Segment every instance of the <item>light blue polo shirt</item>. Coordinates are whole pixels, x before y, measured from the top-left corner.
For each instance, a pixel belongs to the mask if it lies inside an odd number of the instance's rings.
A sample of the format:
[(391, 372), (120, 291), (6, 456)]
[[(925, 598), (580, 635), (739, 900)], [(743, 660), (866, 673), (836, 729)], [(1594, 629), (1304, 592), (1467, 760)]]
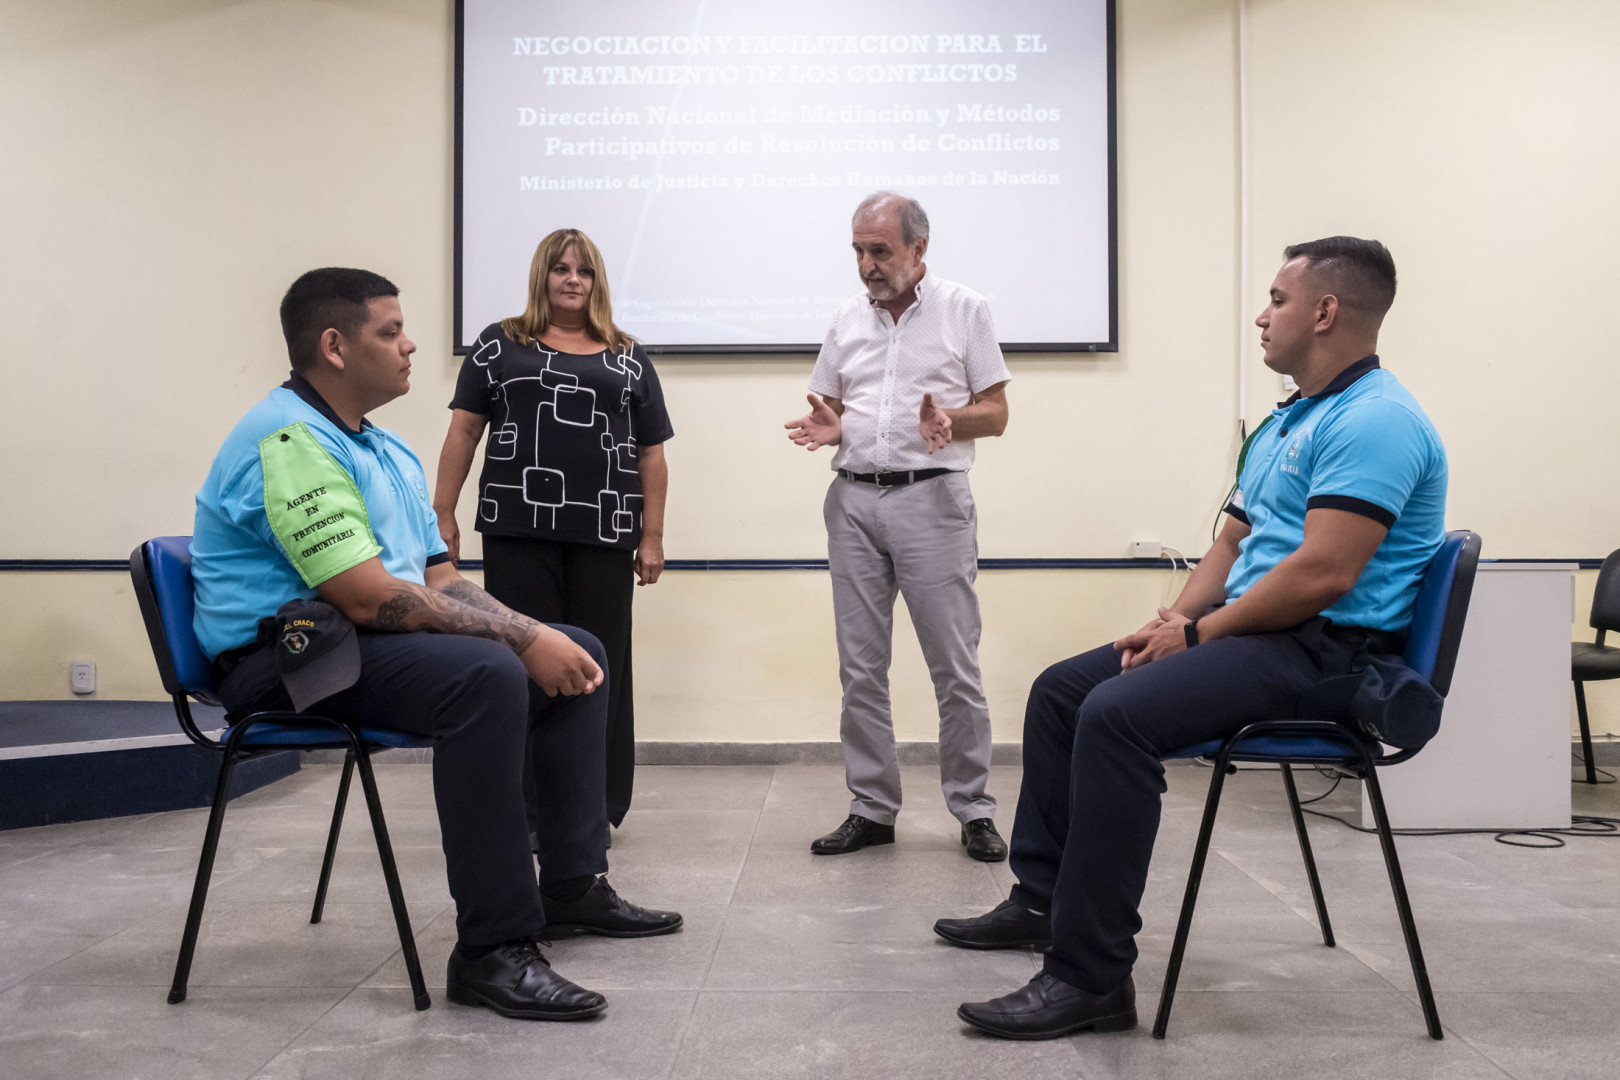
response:
[(1390, 529), (1351, 591), (1322, 613), (1334, 623), (1402, 633), (1408, 628), (1424, 571), (1443, 540), (1448, 471), (1444, 448), (1435, 427), (1406, 389), (1372, 355), (1343, 371), (1321, 394), (1284, 401), (1252, 444), (1228, 512), (1252, 526), (1225, 584), (1228, 600), (1235, 599), (1302, 544), (1306, 511), (1322, 507), (1364, 514)]
[(258, 621), (294, 598), (314, 598), (318, 584), (377, 555), (389, 574), (422, 585), (425, 567), (449, 559), (429, 498), (424, 471), (419, 459), (399, 437), (364, 420), (360, 431), (349, 429), (306, 380), (296, 374), (244, 415), (225, 440), (196, 499), (196, 515), (191, 548), (195, 598), (194, 630), (209, 658), (255, 641)]

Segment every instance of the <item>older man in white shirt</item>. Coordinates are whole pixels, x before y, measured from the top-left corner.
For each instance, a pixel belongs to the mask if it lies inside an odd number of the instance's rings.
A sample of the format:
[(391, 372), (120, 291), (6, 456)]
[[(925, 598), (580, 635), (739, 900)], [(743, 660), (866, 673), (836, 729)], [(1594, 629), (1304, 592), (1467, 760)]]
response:
[(928, 218), (916, 200), (881, 191), (861, 202), (852, 219), (853, 248), (865, 290), (840, 306), (811, 375), (810, 413), (787, 424), (791, 440), (809, 449), (837, 445), (832, 464), (837, 473), (824, 504), (843, 692), (841, 738), (852, 804), (846, 822), (811, 845), (816, 854), (842, 854), (893, 841), (901, 791), (888, 689), (895, 593), (903, 594), (934, 684), (940, 717), (940, 776), (947, 807), (959, 821), (967, 854), (982, 861), (1002, 861), (1008, 849), (994, 827), (995, 800), (986, 792), (991, 753), (990, 719), (978, 667), (980, 616), (974, 585), (977, 564), (976, 513), (968, 482), (976, 438), (1003, 434), (1008, 416), (1005, 387), (1010, 377), (995, 337), (986, 300), (968, 288), (931, 276), (924, 261), (929, 239)]

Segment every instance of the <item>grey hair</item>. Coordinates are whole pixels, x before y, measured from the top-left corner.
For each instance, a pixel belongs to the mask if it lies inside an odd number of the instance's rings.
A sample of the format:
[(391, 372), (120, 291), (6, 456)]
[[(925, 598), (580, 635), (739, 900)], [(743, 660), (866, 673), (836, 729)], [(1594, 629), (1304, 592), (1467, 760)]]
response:
[(866, 197), (858, 206), (852, 217), (852, 221), (876, 212), (892, 200), (897, 206), (903, 244), (908, 248), (918, 241), (929, 238), (929, 220), (927, 214), (916, 200), (891, 191), (878, 191)]

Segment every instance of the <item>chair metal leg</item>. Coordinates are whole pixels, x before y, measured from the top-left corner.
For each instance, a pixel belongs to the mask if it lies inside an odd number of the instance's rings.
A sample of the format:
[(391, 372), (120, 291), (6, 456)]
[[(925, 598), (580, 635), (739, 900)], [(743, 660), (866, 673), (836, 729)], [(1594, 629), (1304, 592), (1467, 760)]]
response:
[(352, 750), (360, 775), (389, 895), (401, 942), (403, 956), (406, 964), (416, 1009), (420, 1011), (430, 1007), (431, 1001), (426, 989), (407, 911), (368, 753), (355, 732), (350, 728)]
[(1364, 769), (1368, 795), (1380, 841), (1428, 1032), (1431, 1038), (1439, 1041), (1443, 1036), (1428, 975), (1410, 906), (1376, 772), (1367, 751), (1363, 748)]
[(1585, 782), (1589, 784), (1597, 784), (1593, 750), (1591, 741), (1583, 681), (1577, 680), (1573, 681), (1585, 768)]
[(319, 923), (323, 913), (330, 877), (354, 769), (355, 755), (352, 749), (346, 755), (335, 804), (316, 895), (310, 920), (313, 925)]
[(1323, 938), (1324, 944), (1329, 947), (1335, 947), (1335, 942), (1311, 847), (1292, 772), (1288, 762), (1279, 762), (1297, 835)]
[(1220, 797), (1229, 766), (1229, 753), (1224, 750), (1216, 759), (1206, 801), (1206, 805), (1193, 858), (1152, 1034), (1157, 1039), (1164, 1038), (1189, 932)]
[(235, 766), (242, 730), (233, 730), (226, 741), (195, 881), (172, 985), (168, 998), (169, 1004), (178, 1004), (186, 999), (188, 980), (227, 804), (230, 780)]

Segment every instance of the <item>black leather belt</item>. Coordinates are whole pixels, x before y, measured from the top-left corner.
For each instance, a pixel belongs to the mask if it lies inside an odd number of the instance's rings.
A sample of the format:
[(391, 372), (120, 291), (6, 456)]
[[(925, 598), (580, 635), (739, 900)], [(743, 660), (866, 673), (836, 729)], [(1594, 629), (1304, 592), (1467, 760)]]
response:
[(839, 477), (856, 482), (873, 484), (879, 487), (897, 487), (932, 478), (956, 471), (945, 468), (933, 468), (920, 470), (871, 473), (855, 473), (845, 469), (837, 470)]
[(259, 643), (255, 642), (220, 654), (211, 664), (211, 671), (216, 687), (222, 684), (235, 668), (244, 660), (262, 647)]
[(263, 647), (260, 642), (254, 642), (222, 653), (214, 660), (215, 667), (221, 672), (227, 674), (237, 666), (247, 657)]
[(223, 681), (224, 677), (251, 655), (271, 645), (275, 638), (278, 628), (276, 617), (270, 616), (259, 620), (255, 639), (245, 644), (221, 653), (212, 663), (216, 682)]

